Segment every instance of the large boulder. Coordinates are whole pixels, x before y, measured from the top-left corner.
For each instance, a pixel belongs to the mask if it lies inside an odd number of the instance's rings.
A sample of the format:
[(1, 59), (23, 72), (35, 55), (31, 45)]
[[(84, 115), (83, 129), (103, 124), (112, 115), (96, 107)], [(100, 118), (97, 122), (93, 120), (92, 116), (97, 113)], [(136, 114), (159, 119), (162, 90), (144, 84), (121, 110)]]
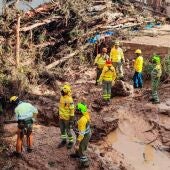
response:
[(112, 97), (117, 96), (123, 96), (123, 97), (132, 95), (133, 93), (133, 86), (129, 84), (128, 83), (121, 80), (118, 80), (118, 82), (117, 80), (112, 88)]

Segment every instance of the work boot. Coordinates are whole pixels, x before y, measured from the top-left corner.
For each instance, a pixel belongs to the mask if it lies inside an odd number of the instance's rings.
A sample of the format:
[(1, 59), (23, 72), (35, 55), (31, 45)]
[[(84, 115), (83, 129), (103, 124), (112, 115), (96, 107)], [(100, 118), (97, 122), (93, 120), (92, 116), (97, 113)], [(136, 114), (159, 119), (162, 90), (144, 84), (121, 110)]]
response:
[(30, 153), (34, 150), (31, 148), (27, 148), (27, 152)]
[(150, 102), (154, 102), (156, 100), (154, 98), (150, 98), (149, 100)]
[(75, 154), (70, 154), (71, 159), (72, 158), (76, 158), (74, 159), (78, 158), (79, 158), (79, 157), (78, 153), (73, 153)]
[(71, 149), (73, 145), (73, 142), (69, 142), (67, 145), (67, 149)]
[(66, 145), (66, 141), (64, 139), (58, 146), (58, 148), (61, 148), (65, 146)]
[(153, 101), (152, 104), (160, 104), (160, 101)]
[(22, 158), (22, 154), (15, 151), (12, 153), (12, 156), (19, 158)]

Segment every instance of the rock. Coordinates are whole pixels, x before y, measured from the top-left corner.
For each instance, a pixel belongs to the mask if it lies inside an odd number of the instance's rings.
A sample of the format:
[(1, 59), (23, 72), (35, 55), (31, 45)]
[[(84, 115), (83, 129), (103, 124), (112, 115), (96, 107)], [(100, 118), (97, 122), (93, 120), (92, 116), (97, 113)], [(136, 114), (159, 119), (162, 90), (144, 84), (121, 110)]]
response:
[(170, 106), (170, 99), (167, 99), (166, 101), (166, 105), (169, 106)]
[(164, 114), (170, 116), (170, 105), (169, 107), (166, 103), (162, 103), (158, 105), (158, 107), (159, 113)]
[(106, 123), (110, 123), (114, 121), (116, 119), (111, 117), (106, 117), (102, 119), (104, 120), (103, 121)]
[(134, 90), (133, 91), (133, 86), (129, 84), (128, 83), (121, 80), (118, 80), (118, 82), (117, 80), (115, 84), (112, 88), (112, 97), (115, 96), (125, 96), (123, 97), (128, 96), (132, 95)]

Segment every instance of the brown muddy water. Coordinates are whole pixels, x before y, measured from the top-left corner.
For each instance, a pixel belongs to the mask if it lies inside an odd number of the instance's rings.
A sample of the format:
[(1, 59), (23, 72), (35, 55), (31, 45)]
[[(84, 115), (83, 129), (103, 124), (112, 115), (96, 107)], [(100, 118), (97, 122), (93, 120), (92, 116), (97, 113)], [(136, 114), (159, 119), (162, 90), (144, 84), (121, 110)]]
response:
[(138, 140), (136, 137), (129, 136), (122, 133), (120, 129), (117, 129), (117, 130), (109, 134), (107, 138), (107, 142), (111, 143), (113, 148), (117, 150), (120, 153), (124, 155), (124, 156), (127, 160), (132, 166), (135, 170), (170, 170), (170, 157), (167, 153), (157, 150), (153, 147), (151, 145), (147, 145), (143, 144), (143, 142)]

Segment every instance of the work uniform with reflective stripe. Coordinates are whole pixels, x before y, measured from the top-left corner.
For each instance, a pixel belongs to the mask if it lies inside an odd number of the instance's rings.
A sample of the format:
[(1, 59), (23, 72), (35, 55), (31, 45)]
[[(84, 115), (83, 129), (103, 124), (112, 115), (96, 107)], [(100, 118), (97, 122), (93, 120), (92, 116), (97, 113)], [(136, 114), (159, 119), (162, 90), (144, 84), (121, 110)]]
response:
[(115, 67), (116, 72), (118, 77), (121, 77), (119, 78), (123, 77), (123, 72), (122, 61), (126, 60), (124, 59), (124, 55), (123, 50), (119, 47), (117, 50), (114, 46), (111, 50), (110, 54), (110, 58), (114, 67)]
[(155, 102), (159, 102), (158, 89), (160, 81), (160, 78), (162, 74), (161, 64), (155, 64), (151, 73), (151, 80), (152, 94), (152, 100), (153, 98)]
[(111, 96), (111, 94), (112, 82), (115, 81), (116, 77), (116, 73), (115, 69), (112, 65), (110, 66), (105, 65), (102, 71), (102, 73), (99, 79), (99, 83), (100, 82), (102, 81), (103, 87), (103, 99), (106, 100), (110, 100)]
[(143, 66), (143, 58), (144, 57), (140, 56), (136, 58), (134, 64), (135, 73), (133, 77), (134, 84), (134, 88), (142, 88), (143, 84), (142, 72)]
[(69, 142), (73, 142), (73, 138), (70, 127), (72, 119), (73, 119), (74, 115), (74, 103), (72, 98), (71, 95), (64, 95), (66, 96), (61, 96), (59, 106), (59, 122), (61, 134), (61, 139), (64, 141), (66, 141), (67, 137), (68, 137)]
[(23, 142), (24, 135), (28, 136), (27, 137), (27, 147), (30, 149), (32, 149), (33, 136), (32, 135), (32, 127), (34, 114), (37, 114), (38, 112), (37, 108), (36, 108), (32, 105), (30, 103), (24, 102), (19, 102), (18, 106), (15, 109), (16, 118), (18, 121), (18, 125), (17, 138), (16, 151), (17, 153), (21, 153), (22, 152)]
[(80, 162), (87, 162), (88, 160), (87, 155), (86, 157), (85, 152), (87, 149), (88, 144), (91, 137), (90, 119), (90, 114), (87, 112), (82, 114), (84, 115), (77, 121), (78, 127), (79, 135), (77, 139), (80, 143), (78, 151), (78, 153), (80, 157)]
[(101, 55), (103, 54), (98, 54), (96, 58), (95, 59), (94, 64), (97, 64), (97, 71), (96, 82), (97, 84), (97, 81), (99, 78), (102, 72), (102, 70), (105, 64), (107, 59), (109, 59), (109, 56), (107, 54)]

